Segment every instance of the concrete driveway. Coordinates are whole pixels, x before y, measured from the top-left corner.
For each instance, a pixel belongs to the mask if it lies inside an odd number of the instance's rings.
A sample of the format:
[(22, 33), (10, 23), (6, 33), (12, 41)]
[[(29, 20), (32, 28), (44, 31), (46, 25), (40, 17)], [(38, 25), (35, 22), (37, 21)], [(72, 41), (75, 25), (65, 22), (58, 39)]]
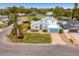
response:
[(50, 34), (52, 39), (52, 43), (50, 44), (57, 45), (66, 45), (68, 44), (61, 39), (63, 38), (61, 38), (59, 33), (52, 33)]
[(79, 33), (69, 33), (70, 37), (71, 37), (79, 41)]
[(79, 46), (79, 33), (69, 33), (69, 35), (71, 38), (72, 40), (73, 38), (74, 43), (72, 44)]

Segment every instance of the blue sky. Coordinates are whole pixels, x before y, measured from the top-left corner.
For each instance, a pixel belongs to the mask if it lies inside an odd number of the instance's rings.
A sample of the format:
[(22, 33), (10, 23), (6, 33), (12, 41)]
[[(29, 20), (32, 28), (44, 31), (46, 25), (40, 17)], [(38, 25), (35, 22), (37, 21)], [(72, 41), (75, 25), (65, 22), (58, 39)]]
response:
[(31, 7), (42, 8), (53, 8), (57, 6), (63, 7), (66, 8), (73, 8), (74, 6), (74, 4), (72, 3), (0, 3), (0, 8), (3, 8), (15, 6), (23, 6), (27, 8), (27, 7)]

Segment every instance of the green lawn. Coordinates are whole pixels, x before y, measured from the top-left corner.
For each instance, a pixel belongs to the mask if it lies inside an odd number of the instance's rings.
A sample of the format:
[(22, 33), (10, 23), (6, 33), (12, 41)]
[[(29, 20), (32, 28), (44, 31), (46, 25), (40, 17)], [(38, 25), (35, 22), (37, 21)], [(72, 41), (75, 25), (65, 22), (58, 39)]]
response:
[(51, 38), (49, 34), (45, 34), (35, 33), (27, 33), (27, 35), (25, 37), (24, 41), (22, 42), (27, 43), (33, 43), (36, 44), (34, 43), (41, 44), (51, 43)]
[(0, 24), (0, 29), (1, 29), (5, 28), (5, 25), (4, 24)]

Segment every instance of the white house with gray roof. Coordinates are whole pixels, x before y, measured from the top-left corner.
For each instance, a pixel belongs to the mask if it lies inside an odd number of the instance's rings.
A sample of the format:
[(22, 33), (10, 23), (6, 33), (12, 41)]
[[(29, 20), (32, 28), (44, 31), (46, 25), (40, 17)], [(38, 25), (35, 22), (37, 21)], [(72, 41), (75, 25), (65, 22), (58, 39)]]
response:
[(31, 21), (30, 27), (31, 25), (31, 30), (47, 30), (49, 32), (58, 32), (60, 28), (57, 24), (57, 19), (53, 17), (43, 17), (45, 18), (41, 18), (41, 20), (37, 21)]

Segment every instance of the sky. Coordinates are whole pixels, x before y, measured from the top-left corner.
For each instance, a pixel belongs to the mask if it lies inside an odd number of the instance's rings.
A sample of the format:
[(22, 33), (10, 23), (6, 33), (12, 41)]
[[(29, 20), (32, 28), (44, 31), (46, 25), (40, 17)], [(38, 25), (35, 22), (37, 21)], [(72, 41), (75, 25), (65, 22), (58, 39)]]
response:
[(74, 6), (74, 4), (72, 3), (0, 3), (0, 8), (3, 8), (15, 6), (20, 7), (18, 6), (23, 6), (27, 8), (33, 7), (36, 8), (53, 8), (57, 6), (58, 6), (62, 7), (66, 9), (67, 8), (73, 8)]

